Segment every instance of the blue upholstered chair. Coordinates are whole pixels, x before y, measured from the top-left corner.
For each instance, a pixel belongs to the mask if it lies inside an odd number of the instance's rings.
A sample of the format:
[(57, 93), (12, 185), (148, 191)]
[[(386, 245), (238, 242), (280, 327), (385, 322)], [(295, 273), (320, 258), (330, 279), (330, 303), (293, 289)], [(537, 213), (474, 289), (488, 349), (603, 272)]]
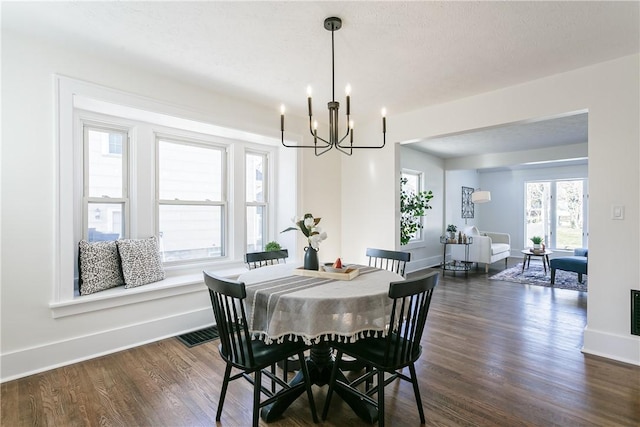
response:
[(578, 273), (578, 280), (581, 284), (583, 280), (582, 274), (587, 274), (587, 267), (588, 249), (584, 248), (578, 248), (574, 250), (574, 255), (572, 256), (561, 257), (555, 258), (550, 261), (551, 277), (551, 284), (555, 284), (555, 275), (556, 269)]

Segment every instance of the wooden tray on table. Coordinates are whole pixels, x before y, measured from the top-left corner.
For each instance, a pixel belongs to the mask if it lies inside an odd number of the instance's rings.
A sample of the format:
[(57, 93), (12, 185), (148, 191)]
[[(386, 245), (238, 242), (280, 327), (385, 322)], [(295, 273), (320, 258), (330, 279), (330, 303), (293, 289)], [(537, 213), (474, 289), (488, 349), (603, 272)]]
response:
[(355, 267), (349, 267), (346, 271), (342, 273), (330, 272), (324, 271), (322, 265), (319, 271), (313, 270), (306, 270), (301, 267), (297, 268), (293, 270), (293, 274), (310, 277), (316, 277), (333, 279), (338, 280), (351, 280), (359, 275), (359, 269)]

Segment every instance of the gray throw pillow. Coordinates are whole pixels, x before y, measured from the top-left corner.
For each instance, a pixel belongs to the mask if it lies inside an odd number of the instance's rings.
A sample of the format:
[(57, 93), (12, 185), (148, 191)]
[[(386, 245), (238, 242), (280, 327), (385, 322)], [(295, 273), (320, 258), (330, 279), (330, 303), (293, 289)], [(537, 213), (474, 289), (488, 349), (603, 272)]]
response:
[(81, 282), (80, 285), (80, 295), (87, 295), (124, 284), (116, 242), (112, 241), (89, 242), (85, 240), (79, 241), (79, 269)]
[(125, 288), (131, 288), (162, 280), (165, 278), (156, 237), (152, 237), (147, 239), (121, 239), (116, 241), (121, 260), (123, 274), (124, 276)]

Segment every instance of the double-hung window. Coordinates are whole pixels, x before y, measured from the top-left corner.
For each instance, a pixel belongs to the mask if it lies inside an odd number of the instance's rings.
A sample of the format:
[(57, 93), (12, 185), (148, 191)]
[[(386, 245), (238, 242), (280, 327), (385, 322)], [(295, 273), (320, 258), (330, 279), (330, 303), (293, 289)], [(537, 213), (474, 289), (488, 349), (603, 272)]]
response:
[(266, 153), (252, 152), (245, 152), (245, 185), (246, 221), (246, 248), (247, 252), (258, 252), (264, 250), (267, 229), (268, 195), (268, 172), (267, 174), (268, 157)]
[(227, 208), (225, 187), (226, 179), (224, 147), (195, 141), (176, 140), (163, 137), (157, 137), (158, 215), (160, 250), (164, 262), (218, 258), (226, 255), (225, 243), (226, 217)]
[(128, 169), (128, 133), (126, 129), (112, 128), (84, 122), (83, 127), (83, 225), (83, 237), (89, 241), (115, 240), (125, 236), (126, 232), (129, 202)]

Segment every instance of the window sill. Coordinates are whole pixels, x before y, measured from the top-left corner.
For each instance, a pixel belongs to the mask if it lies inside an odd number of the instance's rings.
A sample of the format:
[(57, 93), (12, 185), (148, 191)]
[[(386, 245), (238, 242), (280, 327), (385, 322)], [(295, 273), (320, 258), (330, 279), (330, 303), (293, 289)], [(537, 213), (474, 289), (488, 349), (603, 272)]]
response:
[[(132, 304), (204, 291), (205, 287), (202, 272), (198, 273), (179, 275), (167, 278), (163, 280), (134, 288), (126, 289), (122, 286), (109, 289), (88, 295), (77, 296), (70, 300), (49, 303), (53, 318), (60, 318)], [(246, 268), (239, 269), (216, 270), (215, 273), (224, 277), (233, 278), (246, 270)]]

